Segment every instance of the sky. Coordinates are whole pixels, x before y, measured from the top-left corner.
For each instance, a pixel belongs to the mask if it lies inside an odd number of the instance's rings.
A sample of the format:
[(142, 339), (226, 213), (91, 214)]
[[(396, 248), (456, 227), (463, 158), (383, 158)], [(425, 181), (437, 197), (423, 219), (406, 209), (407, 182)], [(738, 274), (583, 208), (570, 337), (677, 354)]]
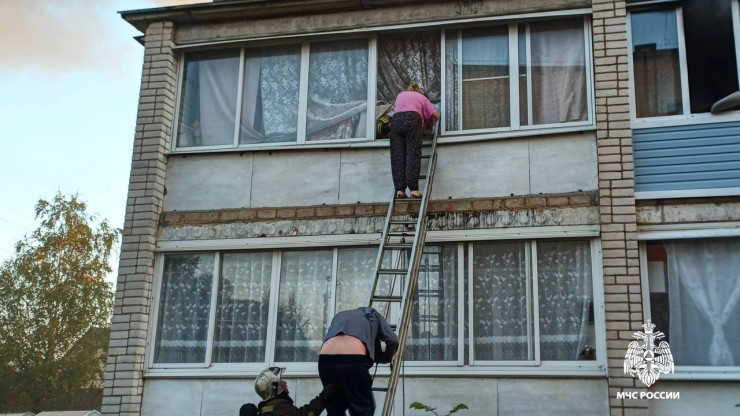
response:
[(204, 2), (209, 0), (0, 0), (0, 262), (13, 256), (15, 244), (39, 225), (34, 219), (34, 207), (40, 198), (51, 199), (58, 191), (66, 195), (76, 194), (88, 205), (88, 210), (118, 229), (123, 227), (144, 48), (132, 38), (141, 33), (121, 18), (118, 11)]

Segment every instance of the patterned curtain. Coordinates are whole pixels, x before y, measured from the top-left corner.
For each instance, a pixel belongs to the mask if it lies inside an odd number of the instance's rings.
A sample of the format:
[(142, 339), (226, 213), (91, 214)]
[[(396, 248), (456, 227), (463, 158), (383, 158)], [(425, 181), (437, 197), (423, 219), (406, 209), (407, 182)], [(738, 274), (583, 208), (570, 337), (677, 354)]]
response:
[(528, 318), (527, 307), (527, 283), (525, 243), (482, 243), (474, 245), (472, 274), (473, 278), (474, 340), (474, 359), (478, 361), (485, 360), (525, 360), (532, 359), (528, 339), (528, 329), (531, 325)]
[(154, 362), (159, 363), (202, 363), (205, 359), (214, 264), (215, 259), (213, 254), (184, 254), (180, 255), (166, 255), (165, 260), (163, 279), (161, 288)]
[(318, 352), (331, 319), (333, 317), (330, 304), (333, 254), (333, 250), (323, 250), (319, 251), (284, 251), (282, 255), (276, 338), (275, 362), (311, 362), (318, 360)]
[(240, 143), (255, 143), (296, 141), (298, 117), (301, 49), (300, 45), (283, 46), (248, 50), (246, 54), (244, 75)]
[(307, 126), (307, 140), (327, 140), (365, 137), (366, 124), (364, 121), (367, 113), (368, 43), (366, 39), (332, 42), (312, 43), (310, 47), (308, 91)]
[(537, 272), (539, 296), (540, 336), (540, 354), (542, 360), (577, 360), (587, 341), (589, 323), (593, 322), (592, 301), (592, 280), (590, 250), (590, 243), (586, 241), (537, 241)]
[(263, 362), (265, 358), (265, 349), (267, 332), (272, 264), (272, 252), (253, 252), (251, 253), (223, 253), (222, 258), (221, 279), (217, 302), (213, 357), (213, 362)]
[(420, 32), (407, 32), (383, 34), (378, 35), (377, 46), (378, 63), (377, 100), (389, 103), (394, 102), (398, 93), (405, 90), (412, 81), (418, 82), (432, 103), (439, 104), (441, 100), (441, 78), (440, 43), (441, 35), (439, 31), (424, 31)]
[(442, 246), (425, 246), (418, 281), (418, 286), (414, 299), (410, 331), (406, 346), (405, 359), (412, 361), (450, 361), (457, 360), (458, 334), (457, 245), (446, 245)]

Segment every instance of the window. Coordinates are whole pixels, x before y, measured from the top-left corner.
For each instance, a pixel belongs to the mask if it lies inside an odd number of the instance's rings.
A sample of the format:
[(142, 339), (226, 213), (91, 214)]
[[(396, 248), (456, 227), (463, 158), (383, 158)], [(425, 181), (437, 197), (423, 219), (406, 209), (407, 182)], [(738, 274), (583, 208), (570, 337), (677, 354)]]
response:
[(346, 140), (366, 137), (367, 123), (369, 39), (350, 40), (236, 49), (213, 52), (186, 53), (178, 119), (177, 148), (234, 147), (240, 145), (288, 143), (329, 140)]
[(630, 18), (632, 50), (632, 65), (635, 101), (635, 116), (639, 118), (708, 113), (715, 102), (738, 90), (738, 72), (734, 39), (736, 30), (733, 23), (732, 0), (686, 0), (677, 8), (648, 9), (644, 11), (638, 10), (631, 13)]
[(451, 30), (445, 31), (445, 101), (444, 110), (445, 130), (453, 132), (470, 132), (492, 130), (515, 130), (525, 126), (554, 126), (565, 123), (589, 123), (589, 84), (587, 80), (587, 30), (581, 17), (566, 19), (506, 24), (482, 28)]
[(652, 319), (658, 330), (664, 333), (670, 345), (676, 366), (701, 366), (724, 367), (740, 365), (740, 327), (735, 319), (740, 313), (740, 238), (717, 238), (713, 239), (696, 239), (652, 241), (646, 243), (647, 272), (649, 293), (649, 314), (645, 317)]
[[(365, 305), (368, 301), (377, 251), (376, 247), (343, 247), (296, 250), (170, 254), (163, 255), (151, 363), (154, 368), (210, 367), (237, 366), (253, 369), (275, 363), (292, 363), (310, 370), (332, 318), (336, 312)], [(486, 242), (427, 245), (424, 250), (405, 356), (410, 365), (444, 366), (505, 364), (532, 366), (541, 361), (574, 361), (594, 359), (595, 340), (591, 256), (591, 242), (587, 240), (547, 240), (526, 242)], [(379, 282), (381, 293), (400, 294), (403, 277), (390, 275)], [(403, 268), (407, 263), (406, 253), (394, 251), (384, 267)], [(377, 306), (391, 322), (396, 322), (399, 311), (397, 304)]]

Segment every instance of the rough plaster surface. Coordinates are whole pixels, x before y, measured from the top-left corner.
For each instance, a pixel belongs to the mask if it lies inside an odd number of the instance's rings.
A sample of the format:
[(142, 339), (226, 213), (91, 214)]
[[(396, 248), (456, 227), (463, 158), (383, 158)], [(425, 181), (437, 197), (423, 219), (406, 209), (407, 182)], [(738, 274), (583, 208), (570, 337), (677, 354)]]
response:
[(638, 223), (645, 224), (710, 222), (729, 221), (740, 221), (740, 202), (727, 202), (723, 203), (677, 204), (644, 206), (637, 207), (637, 215)]

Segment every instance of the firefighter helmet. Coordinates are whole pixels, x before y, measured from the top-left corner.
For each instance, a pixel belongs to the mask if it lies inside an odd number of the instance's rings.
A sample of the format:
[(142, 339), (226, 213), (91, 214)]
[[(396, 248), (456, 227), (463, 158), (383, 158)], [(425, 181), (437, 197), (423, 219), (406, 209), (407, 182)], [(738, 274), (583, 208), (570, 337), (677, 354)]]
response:
[(286, 368), (274, 367), (270, 367), (260, 373), (255, 380), (255, 392), (265, 401), (283, 392), (283, 387), (281, 381), (281, 376), (285, 369)]

